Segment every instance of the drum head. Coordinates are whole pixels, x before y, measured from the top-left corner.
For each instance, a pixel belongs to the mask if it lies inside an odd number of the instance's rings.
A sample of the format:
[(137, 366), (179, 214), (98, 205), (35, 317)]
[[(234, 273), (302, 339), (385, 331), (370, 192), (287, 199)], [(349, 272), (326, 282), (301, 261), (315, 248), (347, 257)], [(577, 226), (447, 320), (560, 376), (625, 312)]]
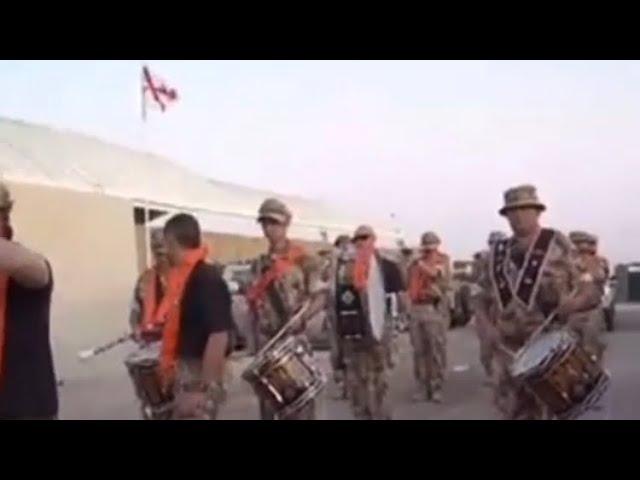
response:
[(125, 362), (126, 365), (151, 364), (156, 363), (159, 361), (161, 350), (161, 346), (160, 342), (155, 342), (145, 346), (133, 352), (126, 357)]
[(371, 263), (367, 287), (367, 293), (368, 315), (371, 327), (373, 337), (378, 341), (382, 340), (384, 330), (386, 309), (386, 297), (381, 269), (375, 255)]
[(566, 331), (553, 331), (539, 336), (518, 353), (511, 367), (511, 374), (515, 377), (527, 376), (529, 374), (534, 372), (545, 364), (548, 359), (563, 351), (572, 344), (572, 338)]

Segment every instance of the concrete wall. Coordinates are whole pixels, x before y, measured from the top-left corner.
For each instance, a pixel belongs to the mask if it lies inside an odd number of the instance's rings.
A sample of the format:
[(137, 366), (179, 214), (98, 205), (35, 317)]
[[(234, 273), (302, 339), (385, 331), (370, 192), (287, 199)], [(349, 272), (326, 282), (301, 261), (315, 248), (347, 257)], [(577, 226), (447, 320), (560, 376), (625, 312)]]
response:
[[(68, 380), (80, 377), (91, 377), (105, 371), (109, 362), (103, 362), (99, 356), (86, 364), (79, 363), (76, 356), (79, 350), (109, 341), (127, 330), (129, 305), (137, 272), (138, 262), (131, 204), (127, 201), (90, 193), (81, 193), (55, 188), (9, 183), (15, 203), (12, 219), (17, 241), (45, 255), (52, 264), (55, 283), (52, 304), (52, 340), (58, 376)], [(126, 375), (124, 367), (116, 362), (119, 366), (108, 374)]]

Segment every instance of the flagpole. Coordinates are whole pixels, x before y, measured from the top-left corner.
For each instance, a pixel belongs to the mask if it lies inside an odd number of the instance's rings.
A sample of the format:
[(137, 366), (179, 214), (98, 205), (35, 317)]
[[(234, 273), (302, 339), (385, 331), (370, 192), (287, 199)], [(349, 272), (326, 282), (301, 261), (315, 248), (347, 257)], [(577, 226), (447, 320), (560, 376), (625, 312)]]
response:
[[(140, 131), (141, 147), (144, 154), (148, 155), (147, 136), (147, 130), (146, 126), (147, 120), (146, 97), (145, 90), (145, 77), (144, 73), (145, 65), (145, 61), (140, 61), (140, 68), (139, 72), (140, 76), (141, 116), (141, 127)], [(147, 268), (151, 266), (152, 260), (151, 251), (151, 233), (149, 225), (151, 218), (149, 204), (147, 198), (142, 198), (142, 207), (144, 211), (144, 225), (143, 229), (145, 237), (145, 263)]]

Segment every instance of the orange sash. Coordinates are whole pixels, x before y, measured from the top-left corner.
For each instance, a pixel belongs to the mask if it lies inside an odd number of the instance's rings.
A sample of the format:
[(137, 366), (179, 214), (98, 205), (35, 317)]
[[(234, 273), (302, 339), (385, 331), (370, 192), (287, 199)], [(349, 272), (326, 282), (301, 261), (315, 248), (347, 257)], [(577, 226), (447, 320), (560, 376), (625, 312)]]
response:
[(430, 294), (431, 286), (436, 277), (433, 273), (433, 269), (443, 264), (445, 256), (437, 252), (435, 254), (426, 256), (414, 263), (409, 273), (409, 278), (408, 293), (410, 298), (413, 303), (417, 303), (424, 302), (430, 299)]
[(176, 364), (181, 319), (180, 315), (182, 298), (183, 298), (186, 284), (193, 270), (197, 263), (206, 259), (208, 251), (205, 245), (199, 248), (187, 251), (182, 264), (171, 268), (167, 276), (167, 285), (165, 294), (155, 313), (154, 323), (159, 324), (164, 323), (160, 363), (161, 372), (166, 388), (170, 385), (174, 377)]
[(281, 279), (293, 268), (306, 253), (304, 248), (295, 244), (290, 244), (285, 253), (276, 255), (269, 269), (263, 274), (257, 280), (249, 289), (247, 293), (247, 299), (252, 306), (254, 308), (264, 301), (267, 290), (272, 283)]
[(373, 241), (369, 241), (357, 250), (354, 265), (354, 287), (361, 292), (366, 291), (372, 258), (375, 252), (375, 247)]

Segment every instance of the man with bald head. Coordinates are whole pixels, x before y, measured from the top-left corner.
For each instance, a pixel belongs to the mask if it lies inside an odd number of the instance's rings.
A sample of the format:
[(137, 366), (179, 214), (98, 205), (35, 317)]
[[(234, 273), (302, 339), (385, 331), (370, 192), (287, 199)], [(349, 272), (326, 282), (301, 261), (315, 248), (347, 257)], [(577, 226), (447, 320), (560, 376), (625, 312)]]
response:
[(368, 301), (368, 287), (371, 274), (376, 268), (382, 277), (384, 293), (401, 293), (404, 289), (401, 272), (397, 265), (380, 255), (375, 246), (376, 238), (375, 232), (370, 226), (362, 225), (356, 229), (352, 241), (355, 248), (344, 252), (336, 266), (336, 282), (334, 299), (336, 303), (336, 330), (342, 340), (348, 393), (353, 413), (356, 419), (380, 420), (392, 418), (387, 398), (388, 390), (387, 374), (389, 366), (390, 319), (386, 316), (382, 336), (378, 339), (372, 334)]

